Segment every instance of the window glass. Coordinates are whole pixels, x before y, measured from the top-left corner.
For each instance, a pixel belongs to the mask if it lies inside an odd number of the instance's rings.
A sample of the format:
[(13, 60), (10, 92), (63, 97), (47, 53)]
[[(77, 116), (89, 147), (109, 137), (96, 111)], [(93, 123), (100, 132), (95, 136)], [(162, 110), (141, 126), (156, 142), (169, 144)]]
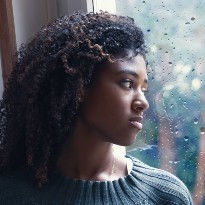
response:
[(205, 81), (205, 51), (204, 47), (205, 43), (205, 0), (186, 1), (178, 0), (147, 0), (143, 1), (133, 0), (115, 0), (116, 14), (128, 15), (134, 18), (137, 25), (139, 25), (145, 33), (149, 50), (148, 60), (150, 64), (151, 70), (149, 74), (149, 88), (150, 92), (146, 95), (151, 106), (145, 115), (143, 131), (138, 135), (135, 143), (127, 149), (127, 153), (140, 159), (144, 162), (152, 166), (164, 169), (178, 176), (187, 186), (192, 194), (194, 200), (194, 204), (198, 205), (205, 204)]

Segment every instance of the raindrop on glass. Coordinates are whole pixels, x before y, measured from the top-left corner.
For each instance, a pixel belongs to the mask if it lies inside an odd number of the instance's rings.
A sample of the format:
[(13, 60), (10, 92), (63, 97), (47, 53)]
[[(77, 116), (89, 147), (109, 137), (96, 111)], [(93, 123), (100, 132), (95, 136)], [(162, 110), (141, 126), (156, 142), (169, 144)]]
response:
[(191, 20), (194, 21), (195, 19), (195, 17), (192, 17)]
[(200, 132), (201, 134), (205, 134), (205, 127), (200, 127)]
[(184, 136), (184, 141), (188, 141), (188, 136)]
[(177, 134), (179, 130), (177, 128), (175, 131), (176, 135)]
[(198, 124), (198, 119), (196, 118), (194, 118), (194, 124)]

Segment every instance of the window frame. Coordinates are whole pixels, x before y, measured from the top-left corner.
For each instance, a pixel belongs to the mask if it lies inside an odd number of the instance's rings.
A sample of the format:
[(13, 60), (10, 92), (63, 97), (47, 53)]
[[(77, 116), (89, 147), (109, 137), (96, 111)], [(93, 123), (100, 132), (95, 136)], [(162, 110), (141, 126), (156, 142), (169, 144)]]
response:
[(2, 77), (4, 85), (4, 87), (6, 83), (11, 72), (13, 67), (15, 64), (17, 58), (16, 53), (17, 49), (16, 42), (16, 38), (14, 22), (13, 13), (12, 0), (1, 0), (0, 3), (0, 45), (2, 65)]

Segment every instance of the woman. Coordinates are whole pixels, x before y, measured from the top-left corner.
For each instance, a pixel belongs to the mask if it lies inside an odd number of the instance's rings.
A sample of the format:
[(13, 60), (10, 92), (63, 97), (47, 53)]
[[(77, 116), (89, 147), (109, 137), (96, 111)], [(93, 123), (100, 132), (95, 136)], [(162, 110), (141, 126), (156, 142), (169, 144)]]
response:
[(78, 12), (69, 17), (66, 16), (56, 20), (51, 24), (41, 29), (28, 44), (22, 46), (19, 51), (18, 61), (13, 71), (6, 87), (1, 105), (0, 164), (2, 172), (0, 176), (1, 183), (0, 188), (0, 204), (97, 204), (182, 204), (187, 205), (192, 204), (190, 195), (184, 184), (177, 178), (169, 173), (149, 166), (130, 156), (123, 157), (116, 155), (113, 149), (113, 144), (125, 146), (131, 145), (135, 140), (137, 134), (142, 128), (143, 113), (148, 109), (148, 103), (145, 96), (148, 88), (146, 53), (146, 48), (142, 31), (135, 25), (132, 18), (113, 15), (105, 12), (84, 14)]

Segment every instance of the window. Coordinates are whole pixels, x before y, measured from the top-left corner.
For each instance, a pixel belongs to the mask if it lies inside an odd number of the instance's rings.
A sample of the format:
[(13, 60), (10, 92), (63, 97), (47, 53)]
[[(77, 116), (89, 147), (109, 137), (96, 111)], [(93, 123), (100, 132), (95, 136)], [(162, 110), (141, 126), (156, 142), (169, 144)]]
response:
[(205, 35), (205, 15), (204, 13), (205, 5), (203, 0), (196, 0), (191, 2), (174, 0), (158, 0), (154, 1), (148, 0), (143, 1), (131, 0), (116, 0), (111, 1), (113, 5), (106, 6), (106, 2), (98, 0), (94, 1), (95, 11), (102, 9), (114, 13), (132, 16), (135, 20), (136, 24), (140, 26), (145, 33), (150, 52), (149, 53), (149, 60), (152, 71), (149, 75), (149, 87), (150, 91), (147, 96), (150, 106), (144, 121), (144, 128), (133, 145), (127, 148), (127, 153), (140, 159), (150, 165), (167, 170), (178, 176), (187, 186), (191, 192), (196, 205), (205, 204), (205, 81), (205, 59), (204, 55)]

